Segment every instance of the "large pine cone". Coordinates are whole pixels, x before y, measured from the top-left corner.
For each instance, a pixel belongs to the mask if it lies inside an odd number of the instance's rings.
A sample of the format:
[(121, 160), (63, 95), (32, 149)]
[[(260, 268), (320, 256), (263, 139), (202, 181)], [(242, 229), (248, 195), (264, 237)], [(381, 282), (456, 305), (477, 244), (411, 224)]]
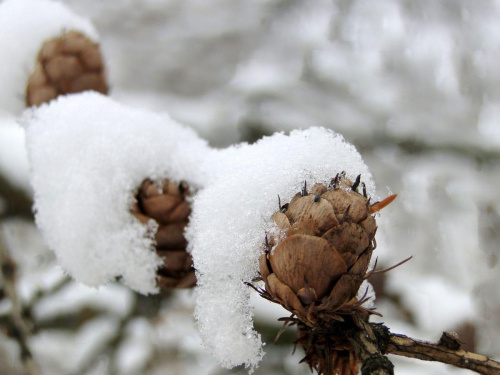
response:
[(145, 224), (152, 219), (158, 223), (158, 228), (155, 235), (156, 251), (163, 260), (163, 265), (157, 270), (157, 283), (160, 288), (166, 290), (174, 288), (190, 288), (197, 284), (191, 256), (186, 250), (187, 242), (184, 236), (184, 230), (187, 224), (191, 210), (190, 204), (186, 199), (189, 194), (188, 185), (184, 182), (177, 184), (169, 180), (164, 181), (161, 191), (158, 185), (147, 179), (142, 184), (137, 195), (137, 203), (133, 209), (133, 215)]
[(366, 317), (369, 312), (361, 307), (356, 295), (364, 279), (375, 245), (374, 238), (377, 226), (374, 217), (370, 215), (370, 200), (364, 195), (357, 192), (360, 182), (360, 177), (353, 183), (340, 173), (328, 187), (317, 183), (309, 194), (305, 185), (302, 192), (296, 195), (289, 204), (281, 206), (272, 218), (280, 231), (268, 239), (266, 253), (260, 257), (260, 272), (265, 285), (264, 297), (280, 304), (297, 316), (299, 320), (311, 327), (315, 327), (319, 321), (343, 320), (342, 315), (356, 312)]
[(38, 55), (36, 65), (28, 80), (26, 92), (26, 106), (39, 105), (49, 101), (61, 95), (91, 90), (106, 94), (108, 89), (104, 72), (104, 63), (99, 49), (99, 45), (77, 31), (69, 31), (61, 36), (47, 41), (42, 46)]

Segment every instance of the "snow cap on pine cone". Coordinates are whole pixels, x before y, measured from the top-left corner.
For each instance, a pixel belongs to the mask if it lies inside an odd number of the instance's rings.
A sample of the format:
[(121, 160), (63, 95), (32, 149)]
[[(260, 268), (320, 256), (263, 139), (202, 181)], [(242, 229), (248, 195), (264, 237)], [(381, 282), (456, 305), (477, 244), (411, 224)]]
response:
[(158, 225), (152, 219), (145, 225), (134, 216), (132, 211), (138, 189), (144, 180), (160, 181), (169, 178), (176, 181), (186, 181), (195, 190), (204, 184), (205, 174), (200, 168), (210, 149), (192, 130), (179, 124), (167, 116), (127, 107), (93, 91), (67, 96), (61, 96), (47, 105), (30, 108), (22, 119), (26, 129), (28, 153), (32, 170), (31, 181), (35, 194), (35, 217), (46, 243), (56, 254), (59, 264), (76, 280), (91, 286), (98, 286), (119, 278), (128, 286), (142, 293), (157, 293), (156, 272), (163, 262), (155, 251), (155, 242), (153, 235)]

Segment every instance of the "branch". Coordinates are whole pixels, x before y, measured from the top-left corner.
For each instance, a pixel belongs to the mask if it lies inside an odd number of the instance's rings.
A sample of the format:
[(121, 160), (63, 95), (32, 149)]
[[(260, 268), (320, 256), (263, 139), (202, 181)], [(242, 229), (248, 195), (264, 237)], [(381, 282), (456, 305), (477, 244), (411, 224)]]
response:
[[(384, 325), (375, 323), (365, 324), (365, 331), (361, 330), (353, 335), (351, 342), (355, 348), (361, 348), (360, 352), (384, 354), (393, 354), (422, 360), (439, 362), (474, 371), (481, 374), (500, 374), (500, 362), (496, 361), (485, 356), (463, 350), (460, 348), (461, 344), (456, 333), (450, 332), (444, 332), (440, 340), (436, 343), (411, 338), (404, 335), (391, 333), (389, 329)], [(358, 353), (363, 360), (363, 356)]]
[(404, 335), (390, 333), (390, 339), (386, 347), (386, 352), (397, 355), (429, 361), (435, 361), (474, 371), (481, 374), (500, 374), (500, 363), (483, 355), (478, 354), (462, 350), (456, 334), (444, 332), (439, 342), (435, 343), (410, 338)]
[(422, 360), (439, 362), (474, 371), (481, 374), (494, 375), (500, 375), (500, 362), (494, 360), (485, 356), (463, 350), (457, 334), (453, 332), (444, 332), (440, 339), (437, 343), (414, 339), (404, 335), (391, 333), (389, 329), (382, 324), (370, 323), (360, 320), (353, 326), (347, 327), (346, 336), (355, 352), (362, 361), (361, 375), (393, 375), (393, 365), (384, 354), (393, 354)]

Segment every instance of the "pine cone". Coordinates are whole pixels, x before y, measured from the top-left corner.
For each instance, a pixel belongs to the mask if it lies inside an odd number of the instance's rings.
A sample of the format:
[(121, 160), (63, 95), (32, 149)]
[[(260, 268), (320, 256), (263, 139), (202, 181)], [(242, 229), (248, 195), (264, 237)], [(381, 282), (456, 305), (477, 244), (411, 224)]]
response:
[[(376, 222), (372, 214), (389, 204), (396, 196), (390, 196), (381, 202), (371, 205), (364, 185), (358, 176), (353, 184), (342, 172), (334, 178), (328, 187), (323, 184), (316, 184), (308, 194), (306, 185), (289, 203), (282, 206), (279, 201), (279, 210), (271, 217), (278, 227), (277, 232), (266, 238), (266, 250), (259, 260), (261, 277), (265, 283), (265, 289), (258, 289), (262, 297), (281, 305), (292, 313), (292, 317), (279, 319), (288, 324), (296, 324), (298, 328), (298, 338), (296, 343), (304, 348), (305, 356), (301, 362), (306, 362), (320, 374), (352, 375), (358, 373), (359, 360), (346, 335), (349, 327), (356, 326), (361, 328), (375, 312), (362, 306), (366, 299), (357, 297), (360, 286), (367, 277), (367, 270), (375, 244)], [(357, 191), (362, 186), (362, 195)]]
[(289, 204), (280, 207), (280, 211), (275, 213), (272, 218), (279, 228), (279, 233), (271, 238), (266, 251), (260, 258), (260, 272), (266, 286), (265, 297), (281, 304), (309, 326), (315, 327), (319, 320), (342, 320), (341, 314), (363, 309), (355, 297), (360, 286), (364, 279), (375, 245), (376, 221), (370, 214), (370, 200), (364, 195), (357, 192), (360, 182), (360, 176), (354, 184), (340, 173), (328, 187), (322, 184), (316, 184), (308, 194), (305, 186), (302, 192), (296, 195)]
[(38, 55), (36, 65), (28, 80), (26, 92), (26, 106), (39, 105), (49, 101), (61, 95), (91, 90), (106, 94), (108, 89), (104, 72), (104, 65), (98, 44), (76, 31), (69, 31), (61, 36), (47, 41), (43, 44)]
[(143, 223), (147, 223), (151, 219), (155, 220), (159, 225), (155, 235), (156, 249), (159, 256), (163, 258), (164, 262), (157, 272), (157, 284), (161, 289), (184, 288), (190, 288), (197, 284), (191, 256), (186, 250), (187, 242), (184, 236), (184, 230), (187, 224), (191, 210), (190, 204), (186, 199), (189, 194), (188, 185), (184, 182), (177, 184), (169, 180), (164, 181), (161, 191), (151, 180), (147, 179), (142, 184), (137, 195), (137, 202), (133, 209), (133, 215)]

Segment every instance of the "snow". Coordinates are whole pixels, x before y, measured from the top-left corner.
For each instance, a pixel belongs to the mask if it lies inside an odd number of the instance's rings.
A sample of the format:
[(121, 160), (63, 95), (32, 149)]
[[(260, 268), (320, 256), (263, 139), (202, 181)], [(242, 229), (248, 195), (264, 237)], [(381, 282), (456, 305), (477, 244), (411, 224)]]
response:
[(500, 120), (500, 104), (497, 98), (494, 102), (486, 98), (481, 109), (479, 116), (478, 125), (478, 129), (479, 133), (483, 136), (485, 145), (494, 148), (498, 148), (500, 145), (500, 128), (499, 124)]
[(117, 284), (111, 284), (98, 289), (90, 288), (84, 285), (75, 283), (69, 283), (63, 289), (58, 292), (44, 298), (37, 304), (34, 313), (37, 319), (45, 320), (66, 314), (77, 314), (82, 308), (91, 306), (97, 310), (106, 312), (111, 315), (123, 318), (128, 315), (133, 307), (134, 302), (132, 293), (129, 289)]
[(60, 265), (77, 280), (90, 286), (102, 285), (121, 276), (125, 284), (143, 293), (150, 293), (157, 290), (155, 283), (155, 271), (161, 260), (153, 250), (153, 240), (147, 227), (139, 223), (130, 213), (134, 192), (146, 177), (156, 180), (168, 177), (176, 181), (185, 180), (195, 188), (203, 181), (204, 172), (198, 168), (208, 149), (205, 142), (199, 139), (194, 132), (178, 124), (165, 115), (153, 114), (143, 110), (128, 108), (100, 94), (88, 92), (60, 98), (38, 109), (28, 110), (22, 120), (26, 127), (28, 151), (33, 173), (31, 179), (35, 194), (36, 221), (48, 246), (55, 251)]
[[(40, 367), (44, 369), (43, 373), (51, 373), (56, 372), (66, 374), (79, 373), (81, 369), (95, 357), (100, 354), (102, 342), (106, 342), (112, 340), (118, 329), (120, 324), (119, 320), (111, 316), (101, 316), (85, 323), (79, 330), (74, 333), (66, 332), (62, 330), (47, 330), (36, 336), (31, 341), (31, 345), (37, 354), (35, 358)], [(64, 361), (57, 360), (62, 357)]]
[(196, 316), (202, 338), (206, 347), (223, 366), (232, 367), (241, 364), (254, 368), (263, 356), (260, 334), (253, 330), (251, 309), (249, 298), (253, 290), (243, 283), (257, 277), (258, 267), (258, 258), (261, 253), (266, 230), (271, 228), (270, 217), (278, 208), (278, 193), (282, 203), (290, 201), (294, 194), (301, 190), (305, 179), (310, 187), (319, 182), (328, 183), (337, 173), (345, 171), (351, 179), (361, 173), (369, 194), (374, 193), (374, 186), (370, 174), (359, 153), (338, 134), (322, 128), (312, 128), (302, 131), (298, 130), (291, 132), (289, 136), (280, 133), (267, 137), (252, 145), (244, 144), (213, 152), (207, 160), (212, 169), (211, 180), (203, 190), (198, 193), (193, 202), (193, 213), (187, 233), (198, 277)]
[(468, 321), (474, 317), (477, 313), (473, 303), (472, 297), (467, 290), (464, 290), (448, 281), (442, 279), (436, 276), (429, 275), (422, 280), (422, 275), (418, 274), (416, 275), (402, 271), (405, 275), (397, 279), (391, 278), (387, 289), (390, 291), (403, 291), (402, 295), (405, 303), (415, 316), (416, 324), (426, 331), (426, 335), (435, 334), (447, 330), (452, 330), (463, 322)]
[(0, 175), (4, 176), (14, 184), (23, 188), (31, 193), (29, 185), (29, 164), (25, 147), (25, 136), (24, 131), (16, 122), (14, 116), (6, 114), (0, 116)]
[(96, 32), (89, 20), (74, 13), (66, 6), (60, 2), (44, 0), (6, 0), (0, 3), (0, 48), (3, 58), (0, 73), (0, 81), (2, 85), (0, 92), (0, 112), (19, 114), (25, 106), (24, 97), (28, 77), (34, 67), (38, 52), (44, 41), (51, 39), (69, 30), (79, 31), (95, 41), (99, 40)]
[(54, 267), (54, 256), (53, 252), (48, 250), (39, 232), (33, 223), (20, 219), (11, 219), (3, 222), (0, 229), (0, 233), (7, 248), (11, 250), (11, 256), (18, 266), (17, 288), (20, 299), (26, 303), (34, 299), (38, 295), (52, 289), (64, 280), (65, 276), (59, 267)]
[(151, 338), (154, 334), (154, 329), (145, 318), (139, 318), (134, 320), (128, 325), (125, 333), (128, 337), (128, 340), (121, 345), (117, 353), (117, 364), (120, 370), (119, 373), (124, 374), (136, 374), (140, 372), (140, 369), (145, 367), (153, 352), (153, 344)]

